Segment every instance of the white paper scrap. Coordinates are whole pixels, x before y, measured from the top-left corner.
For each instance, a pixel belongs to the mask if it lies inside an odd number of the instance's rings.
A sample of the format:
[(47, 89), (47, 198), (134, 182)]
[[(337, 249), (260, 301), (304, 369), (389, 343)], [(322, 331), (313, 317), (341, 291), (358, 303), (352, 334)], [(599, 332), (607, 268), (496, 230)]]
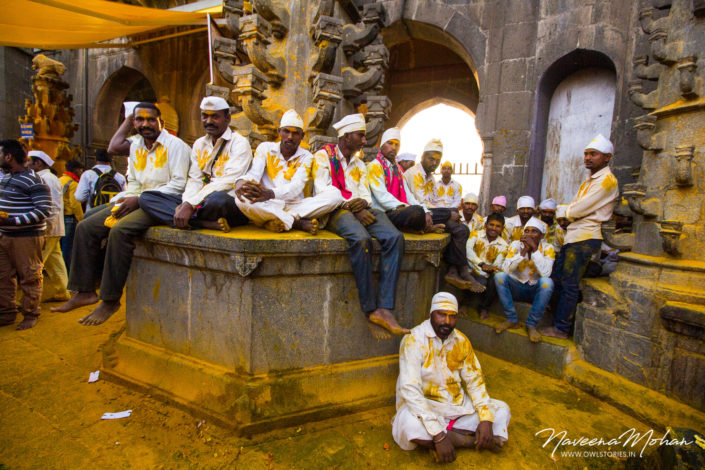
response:
[(125, 418), (130, 416), (132, 412), (132, 410), (127, 410), (125, 411), (113, 413), (104, 413), (101, 418), (101, 419), (105, 420), (112, 419), (116, 419)]
[(89, 375), (88, 383), (92, 383), (98, 381), (100, 372), (99, 370), (97, 371), (91, 372)]

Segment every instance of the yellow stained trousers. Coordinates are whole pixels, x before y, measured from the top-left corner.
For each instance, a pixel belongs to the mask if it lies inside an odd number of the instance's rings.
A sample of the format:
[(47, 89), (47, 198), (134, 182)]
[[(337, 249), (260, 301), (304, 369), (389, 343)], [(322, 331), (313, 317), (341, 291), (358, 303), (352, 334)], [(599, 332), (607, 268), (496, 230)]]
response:
[(54, 298), (61, 299), (67, 299), (70, 297), (67, 290), (68, 276), (60, 246), (60, 241), (61, 237), (46, 237), (46, 241), (42, 253), (45, 274), (44, 278), (42, 296), (42, 301), (46, 301)]

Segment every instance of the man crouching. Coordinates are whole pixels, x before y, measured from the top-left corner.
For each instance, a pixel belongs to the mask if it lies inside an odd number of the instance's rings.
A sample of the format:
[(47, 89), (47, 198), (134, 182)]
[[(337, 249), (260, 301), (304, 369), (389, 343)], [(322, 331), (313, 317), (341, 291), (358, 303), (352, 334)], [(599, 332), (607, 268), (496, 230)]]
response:
[(414, 328), (403, 338), (400, 349), (400, 371), (396, 387), (396, 404), (397, 412), (392, 421), (394, 439), (403, 450), (412, 450), (419, 445), (432, 449), (439, 462), (453, 462), (456, 457), (455, 449), (460, 447), (499, 450), (508, 438), (507, 429), (510, 417), (508, 404), (488, 397), (481, 369), (470, 342), (464, 334), (455, 330), (458, 302), (452, 294), (440, 291), (432, 299), (430, 318)]

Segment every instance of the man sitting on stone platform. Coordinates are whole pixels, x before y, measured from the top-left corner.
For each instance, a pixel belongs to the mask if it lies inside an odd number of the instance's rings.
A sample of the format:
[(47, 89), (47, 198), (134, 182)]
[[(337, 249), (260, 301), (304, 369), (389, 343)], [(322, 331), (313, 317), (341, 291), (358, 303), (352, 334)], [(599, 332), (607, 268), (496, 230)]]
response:
[(519, 240), (523, 236), (525, 223), (535, 214), (535, 202), (532, 196), (521, 196), (517, 202), (517, 213), (516, 215), (505, 220), (505, 232), (509, 238), (506, 239), (508, 243)]
[(613, 153), (613, 144), (599, 133), (584, 149), (584, 165), (591, 173), (582, 184), (572, 201), (565, 209), (565, 213), (557, 213), (557, 217), (565, 217), (570, 220), (565, 239), (565, 243), (560, 251), (552, 277), (557, 288), (552, 302), (554, 316), (554, 325), (541, 330), (542, 335), (566, 339), (569, 336), (579, 295), (579, 283), (585, 271), (585, 267), (592, 256), (599, 252), (602, 242), (601, 224), (610, 219), (619, 195), (618, 183), (608, 165)]
[(407, 170), (415, 165), (416, 155), (409, 153), (403, 153), (399, 154), (396, 160), (399, 165), (402, 169), (402, 172), (406, 172)]
[(319, 228), (319, 218), (329, 214), (345, 201), (339, 191), (330, 185), (312, 197), (304, 197), (304, 188), (311, 172), (313, 156), (299, 145), (303, 137), (303, 119), (292, 109), (282, 115), (279, 130), (280, 142), (263, 142), (257, 147), (252, 165), (248, 172), (239, 178), (236, 185), (237, 205), (252, 222), (274, 232), (288, 231), (293, 228), (316, 234)]
[(444, 252), (444, 260), (449, 266), (448, 272), (445, 277), (446, 282), (460, 289), (466, 289), (476, 292), (481, 292), (486, 289), (472, 277), (466, 260), (466, 245), (470, 231), (467, 226), (459, 222), (459, 211), (439, 206), (441, 203), (438, 197), (437, 184), (433, 172), (437, 169), (442, 157), (443, 147), (442, 142), (437, 139), (433, 139), (426, 144), (420, 162), (404, 173), (404, 177), (415, 198), (431, 211), (433, 224), (444, 224), (445, 231), (451, 235), (451, 240)]
[[(403, 177), (403, 172), (395, 160), (400, 146), (401, 135), (398, 128), (389, 128), (382, 134), (381, 146), (376, 158), (367, 164), (369, 180), (369, 186), (372, 196), (373, 208), (384, 211), (395, 227), (402, 231), (422, 233), (434, 230), (431, 214), (415, 198)], [(443, 227), (435, 227), (435, 231), (443, 231)]]
[[(79, 320), (84, 325), (100, 325), (118, 310), (135, 248), (134, 238), (141, 235), (158, 222), (139, 207), (139, 197), (143, 191), (154, 190), (179, 196), (185, 188), (188, 173), (190, 148), (186, 143), (164, 130), (159, 109), (152, 103), (140, 103), (134, 109), (134, 113), (127, 117), (110, 141), (109, 152), (115, 154), (128, 154), (128, 182), (126, 191), (116, 196), (114, 201), (96, 210), (78, 224), (75, 235), (68, 289), (77, 292), (68, 302), (50, 310), (64, 312), (102, 300), (99, 306), (89, 315)], [(133, 126), (140, 136), (128, 139), (129, 131)], [(107, 238), (107, 246), (103, 258), (101, 245)], [(100, 297), (95, 291), (100, 281)]]
[(456, 181), (451, 178), (453, 171), (453, 166), (451, 162), (446, 161), (441, 166), (441, 178), (437, 183), (436, 191), (438, 196), (439, 206), (459, 211), (461, 206), (462, 198), (462, 186)]
[(486, 291), (482, 293), (478, 309), (480, 318), (485, 319), (489, 318), (488, 309), (496, 297), (496, 290), (494, 282), (494, 274), (500, 272), (508, 249), (508, 244), (501, 236), (504, 225), (504, 217), (498, 213), (492, 213), (487, 218), (484, 230), (471, 232), (467, 245), (467, 258), (475, 279), (486, 287)]
[(540, 218), (548, 227), (544, 239), (553, 246), (557, 254), (559, 252), (564, 242), (565, 232), (557, 222), (555, 217), (557, 205), (557, 203), (553, 198), (549, 198), (542, 201), (539, 206), (539, 212)]
[(555, 257), (554, 248), (543, 239), (546, 229), (545, 224), (533, 216), (524, 225), (524, 233), (520, 239), (511, 243), (501, 268), (503, 272), (497, 272), (494, 276), (495, 285), (507, 319), (495, 328), (496, 333), (500, 333), (510, 328), (517, 328), (519, 323), (514, 303), (514, 299), (533, 303), (526, 321), (526, 326), (529, 337), (532, 342), (540, 342), (541, 336), (536, 328), (550, 300), (554, 285), (550, 277)]
[(482, 230), (485, 224), (483, 217), (477, 213), (478, 203), (477, 195), (473, 193), (468, 193), (462, 198), (461, 213), (462, 216), (460, 221), (469, 228), (470, 232)]
[(432, 298), (430, 318), (414, 328), (402, 340), (399, 356), (399, 374), (396, 386), (396, 414), (392, 421), (392, 431), (395, 442), (404, 450), (414, 450), (419, 444), (435, 452), (437, 460), (441, 462), (453, 462), (456, 457), (456, 449), (461, 447), (498, 450), (502, 447), (508, 438), (507, 428), (511, 417), (509, 408), (505, 402), (489, 398), (480, 365), (468, 338), (455, 328), (459, 303), (451, 293), (439, 292)]
[(160, 223), (181, 229), (198, 228), (206, 228), (228, 232), (232, 226), (246, 225), (249, 221), (235, 204), (233, 184), (245, 174), (252, 161), (252, 153), (248, 140), (228, 126), (231, 120), (229, 104), (224, 98), (209, 96), (203, 99), (200, 105), (201, 113), (201, 121), (206, 134), (195, 141), (190, 156), (190, 165), (187, 182), (183, 195), (167, 193), (156, 190), (144, 191), (140, 196), (140, 208)]
[[(356, 155), (365, 144), (366, 123), (363, 114), (351, 114), (332, 125), (338, 133), (338, 145), (328, 144), (315, 154), (312, 172), (314, 180), (314, 194), (323, 194), (333, 187), (340, 192), (345, 200), (342, 206), (331, 215), (327, 229), (348, 241), (350, 259), (358, 291), (361, 308), (367, 317), (370, 330), (376, 339), (391, 339), (391, 334), (406, 334), (409, 330), (401, 327), (392, 313), (395, 305), (396, 287), (399, 276), (404, 249), (404, 236), (394, 226), (383, 211), (372, 208), (372, 201), (368, 183), (367, 165)], [(377, 239), (382, 248), (377, 294), (375, 292), (372, 269), (372, 237)]]

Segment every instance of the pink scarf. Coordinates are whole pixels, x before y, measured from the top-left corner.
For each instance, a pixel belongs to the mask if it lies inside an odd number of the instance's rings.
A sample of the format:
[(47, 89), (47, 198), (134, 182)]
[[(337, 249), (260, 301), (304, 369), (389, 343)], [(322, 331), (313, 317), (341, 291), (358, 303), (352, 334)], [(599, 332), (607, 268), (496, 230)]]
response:
[(381, 165), (384, 171), (385, 185), (388, 191), (402, 203), (408, 204), (403, 182), (401, 174), (402, 174), (402, 168), (396, 163), (392, 166), (385, 157), (379, 151), (376, 159)]
[(329, 158), (331, 166), (331, 177), (333, 185), (341, 191), (341, 193), (346, 200), (350, 199), (352, 195), (351, 191), (347, 190), (346, 186), (344, 170), (343, 171), (342, 166), (337, 156), (336, 145), (334, 144), (328, 144), (323, 147)]

